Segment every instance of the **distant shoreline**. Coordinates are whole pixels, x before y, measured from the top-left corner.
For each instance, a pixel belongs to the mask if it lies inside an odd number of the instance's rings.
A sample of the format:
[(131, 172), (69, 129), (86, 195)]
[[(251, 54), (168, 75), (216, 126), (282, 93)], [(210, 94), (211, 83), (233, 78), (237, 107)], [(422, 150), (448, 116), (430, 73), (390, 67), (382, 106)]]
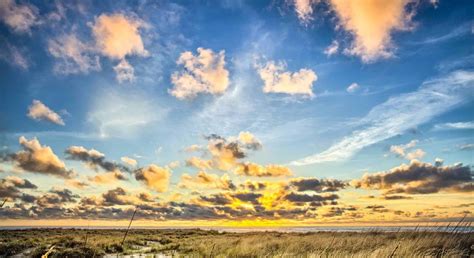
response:
[[(470, 233), (474, 232), (474, 226), (470, 226), (456, 227), (455, 225), (449, 226), (421, 226), (338, 226), (308, 226), (286, 227), (203, 227), (181, 226), (135, 226), (131, 229), (142, 230), (189, 230), (187, 229), (214, 230), (220, 232), (242, 233), (253, 232), (270, 232), (293, 233), (326, 232), (410, 232), (451, 232), (455, 230), (460, 233)], [(74, 229), (85, 230), (123, 230), (127, 228), (126, 226), (1, 226), (0, 230), (25, 230), (48, 229), (59, 229), (70, 230)]]

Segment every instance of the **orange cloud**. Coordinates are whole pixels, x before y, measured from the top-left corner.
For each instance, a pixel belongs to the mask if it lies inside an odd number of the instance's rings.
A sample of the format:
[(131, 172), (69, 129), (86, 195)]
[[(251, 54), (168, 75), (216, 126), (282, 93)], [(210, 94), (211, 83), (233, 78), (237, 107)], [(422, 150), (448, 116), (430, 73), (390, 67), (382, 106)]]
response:
[(225, 53), (223, 50), (215, 54), (211, 49), (197, 48), (198, 55), (193, 55), (191, 51), (182, 52), (176, 64), (185, 66), (183, 70), (172, 74), (171, 81), (174, 86), (173, 89), (169, 90), (169, 93), (179, 99), (191, 99), (196, 97), (200, 93), (207, 93), (215, 95), (224, 93), (229, 84), (229, 73), (225, 66)]
[(135, 171), (135, 176), (136, 180), (141, 181), (149, 188), (158, 192), (165, 192), (167, 191), (171, 175), (171, 173), (168, 169), (157, 166), (157, 165), (152, 164), (148, 166)]
[(240, 175), (248, 176), (265, 177), (273, 177), (288, 176), (292, 175), (292, 171), (288, 168), (284, 166), (278, 165), (274, 165), (272, 164), (264, 166), (259, 165), (259, 164), (248, 162), (249, 163), (245, 163), (239, 164), (239, 165), (234, 171), (235, 174)]
[(393, 31), (409, 30), (412, 29), (411, 20), (415, 12), (410, 11), (407, 7), (409, 3), (414, 2), (411, 0), (393, 0), (389, 1), (371, 0), (330, 0), (330, 5), (332, 9), (336, 14), (339, 20), (338, 26), (351, 33), (354, 38), (354, 40), (350, 48), (345, 51), (349, 54), (359, 56), (365, 62), (372, 62), (381, 58), (388, 58), (393, 56), (393, 45), (391, 35)]
[(183, 174), (181, 177), (181, 181), (179, 184), (180, 187), (185, 188), (202, 187), (202, 186), (219, 189), (226, 190), (231, 190), (236, 188), (232, 182), (227, 174), (225, 174), (221, 177), (215, 174), (211, 174), (201, 171), (194, 177), (188, 174)]
[(60, 160), (49, 146), (42, 146), (39, 141), (35, 137), (31, 140), (27, 140), (24, 136), (19, 137), (19, 142), (24, 149), (16, 153), (11, 154), (9, 158), (14, 161), (16, 166), (26, 171), (43, 174), (47, 174), (65, 178), (70, 178), (76, 174), (71, 170), (66, 169), (64, 162)]
[(29, 107), (27, 116), (35, 120), (44, 120), (55, 124), (64, 126), (65, 124), (61, 116), (49, 108), (40, 101), (38, 100), (33, 100), (33, 102)]
[(100, 52), (107, 57), (114, 59), (122, 59), (129, 55), (134, 55), (147, 56), (148, 52), (144, 47), (142, 39), (138, 29), (146, 26), (144, 22), (136, 18), (123, 15), (124, 14), (102, 14), (96, 19), (92, 29), (93, 34)]

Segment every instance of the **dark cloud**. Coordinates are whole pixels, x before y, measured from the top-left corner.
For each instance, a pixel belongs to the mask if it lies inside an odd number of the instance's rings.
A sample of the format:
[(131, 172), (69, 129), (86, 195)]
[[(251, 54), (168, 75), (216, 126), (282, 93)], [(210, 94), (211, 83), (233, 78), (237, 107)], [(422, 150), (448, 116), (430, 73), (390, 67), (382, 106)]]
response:
[(21, 189), (35, 189), (38, 187), (32, 183), (28, 180), (19, 178), (14, 176), (9, 176), (0, 180), (0, 196), (3, 202), (3, 198), (11, 198), (13, 199), (20, 198), (22, 195)]
[(449, 166), (434, 165), (413, 160), (409, 165), (403, 165), (394, 168), (386, 172), (371, 174), (367, 174), (360, 180), (355, 180), (351, 183), (357, 188), (385, 190), (387, 194), (395, 193), (424, 194), (436, 193), (441, 191), (456, 192), (470, 192), (474, 191), (473, 180), (471, 167), (460, 164)]
[(41, 207), (48, 207), (57, 206), (61, 207), (63, 204), (68, 203), (74, 203), (77, 201), (75, 200), (79, 198), (79, 195), (75, 194), (73, 194), (70, 190), (66, 189), (55, 189), (53, 188), (47, 193), (43, 195), (36, 198), (36, 203)]
[(296, 188), (297, 191), (304, 191), (327, 192), (333, 192), (338, 191), (344, 188), (347, 184), (342, 181), (333, 179), (334, 180), (328, 179), (306, 178), (298, 178), (291, 180), (290, 185)]
[(298, 203), (299, 202), (318, 202), (331, 201), (335, 200), (339, 198), (339, 196), (335, 194), (325, 195), (318, 195), (300, 194), (292, 192), (284, 196), (284, 199), (289, 201), (292, 202)]
[(101, 153), (96, 150), (92, 149), (89, 150), (81, 146), (70, 146), (65, 152), (67, 155), (67, 159), (80, 161), (84, 162), (93, 168), (96, 169), (99, 167), (108, 172), (120, 171), (125, 172), (131, 172), (129, 167), (119, 163), (108, 161), (105, 159), (105, 155)]
[(353, 213), (358, 210), (357, 209), (357, 208), (353, 206), (349, 206), (345, 207), (330, 207), (330, 209), (325, 213), (321, 215), (324, 217), (336, 217), (341, 216), (349, 212), (351, 212), (352, 216), (350, 217), (359, 217), (362, 215), (359, 213)]
[(239, 188), (246, 190), (253, 191), (261, 191), (266, 189), (267, 185), (265, 182), (257, 182), (249, 181), (247, 180), (246, 182), (239, 185)]
[(214, 194), (210, 196), (206, 196), (202, 195), (199, 197), (201, 201), (207, 202), (212, 204), (221, 205), (231, 204), (232, 203), (232, 199), (228, 195), (220, 193), (218, 194)]
[(117, 188), (110, 190), (102, 195), (104, 201), (104, 205), (108, 206), (119, 205), (129, 205), (134, 203), (132, 202), (126, 198), (127, 194), (126, 190), (120, 187), (117, 187)]
[(413, 197), (401, 195), (384, 195), (380, 198), (386, 200), (398, 200), (409, 199), (413, 199)]
[(389, 211), (390, 210), (384, 207), (386, 206), (378, 205), (369, 205), (368, 207), (367, 205), (365, 209), (368, 209), (372, 211), (373, 212), (384, 213)]
[(150, 194), (145, 192), (143, 193), (139, 193), (138, 196), (139, 199), (144, 202), (152, 202), (156, 199)]
[(246, 157), (246, 153), (242, 147), (237, 141), (233, 141), (229, 142), (228, 140), (221, 136), (215, 134), (211, 134), (211, 135), (204, 137), (209, 141), (209, 145), (213, 146), (215, 148), (220, 151), (228, 150), (231, 154), (232, 152), (233, 157), (237, 159), (241, 159)]
[(154, 164), (150, 164), (149, 166), (138, 169), (134, 171), (135, 177), (136, 180), (140, 181), (145, 184), (148, 188), (158, 192), (165, 192), (167, 191), (171, 175), (171, 171), (167, 167), (163, 168), (158, 166)]
[(23, 149), (15, 153), (4, 154), (1, 160), (6, 161), (13, 162), (15, 166), (29, 172), (43, 174), (52, 175), (64, 178), (71, 178), (75, 176), (74, 171), (67, 169), (64, 163), (58, 158), (50, 147), (41, 145), (39, 141), (35, 138), (28, 140), (23, 136), (18, 140)]
[(232, 194), (232, 197), (236, 198), (242, 201), (249, 202), (256, 204), (258, 204), (258, 198), (262, 197), (262, 194), (256, 193), (234, 193), (236, 194)]

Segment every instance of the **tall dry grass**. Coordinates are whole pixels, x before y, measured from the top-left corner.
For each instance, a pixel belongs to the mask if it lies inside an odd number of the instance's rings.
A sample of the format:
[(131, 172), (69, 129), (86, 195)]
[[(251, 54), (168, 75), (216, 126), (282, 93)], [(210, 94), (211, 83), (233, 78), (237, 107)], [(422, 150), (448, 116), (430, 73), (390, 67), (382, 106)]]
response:
[(31, 257), (45, 253), (52, 245), (56, 246), (48, 257), (100, 257), (106, 254), (126, 254), (143, 253), (166, 254), (181, 257), (468, 257), (473, 256), (474, 236), (473, 232), (466, 232), (465, 228), (470, 226), (469, 222), (462, 221), (448, 228), (438, 228), (448, 232), (428, 232), (421, 227), (412, 232), (383, 232), (374, 230), (369, 232), (329, 232), (295, 233), (264, 232), (236, 233), (209, 231), (193, 229), (182, 230), (178, 229), (157, 230), (145, 229), (130, 229), (125, 241), (121, 244), (126, 230), (63, 229), (38, 229), (2, 231), (0, 235), (0, 256), (17, 254), (28, 248), (34, 248)]

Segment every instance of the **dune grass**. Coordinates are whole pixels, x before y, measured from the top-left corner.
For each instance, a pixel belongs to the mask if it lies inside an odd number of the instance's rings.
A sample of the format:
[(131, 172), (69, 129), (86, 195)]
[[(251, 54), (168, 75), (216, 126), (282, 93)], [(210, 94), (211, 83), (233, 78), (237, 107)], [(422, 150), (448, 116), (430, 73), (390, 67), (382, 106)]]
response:
[(10, 230), (0, 231), (0, 256), (10, 256), (16, 254), (22, 254), (29, 257), (40, 257), (54, 246), (48, 257), (100, 257), (106, 254), (125, 254), (144, 253), (165, 254), (174, 256), (199, 257), (469, 257), (474, 254), (474, 234), (457, 232), (376, 232), (324, 232), (302, 233), (262, 232), (238, 233), (222, 232), (193, 229), (169, 229), (163, 230), (141, 229), (131, 229), (123, 245), (121, 245), (125, 230), (49, 229), (29, 229), (27, 230)]

